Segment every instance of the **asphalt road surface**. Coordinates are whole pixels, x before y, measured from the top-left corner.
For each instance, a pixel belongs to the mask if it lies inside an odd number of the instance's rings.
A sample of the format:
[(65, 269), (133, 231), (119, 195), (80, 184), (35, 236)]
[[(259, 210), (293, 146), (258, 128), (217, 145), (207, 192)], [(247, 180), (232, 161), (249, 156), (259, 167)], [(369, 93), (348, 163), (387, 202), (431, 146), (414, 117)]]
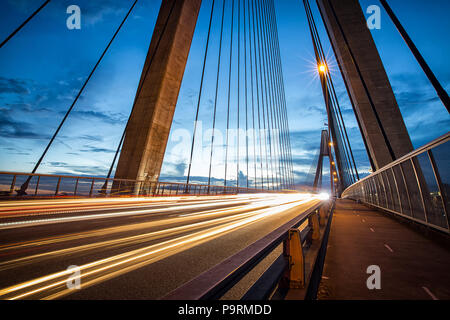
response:
[(251, 195), (203, 197), (94, 199), (76, 200), (41, 200), (0, 203), (0, 299), (158, 299), (289, 221), (320, 201), (319, 197), (306, 194), (259, 194)]

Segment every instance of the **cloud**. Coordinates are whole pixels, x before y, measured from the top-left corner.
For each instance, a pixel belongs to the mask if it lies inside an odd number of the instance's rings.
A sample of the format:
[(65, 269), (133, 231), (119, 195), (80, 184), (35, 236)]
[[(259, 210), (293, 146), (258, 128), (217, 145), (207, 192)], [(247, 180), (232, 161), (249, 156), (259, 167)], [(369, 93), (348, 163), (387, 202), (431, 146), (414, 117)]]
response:
[(326, 114), (326, 110), (324, 106), (322, 106), (312, 105), (307, 107), (303, 109), (302, 108), (302, 113), (307, 112), (305, 113), (313, 114), (317, 114), (321, 116), (325, 116)]
[(4, 112), (0, 114), (0, 137), (11, 138), (16, 138), (21, 139), (19, 138), (30, 139), (47, 139), (51, 138), (48, 135), (37, 132), (33, 130), (33, 126), (26, 122), (13, 120), (9, 115)]
[(185, 171), (187, 167), (186, 163), (182, 162), (175, 165), (175, 167), (176, 173), (180, 176), (184, 176), (185, 172)]
[(81, 139), (94, 142), (102, 142), (104, 140), (103, 137), (99, 136), (87, 135), (83, 135), (77, 138), (80, 139)]
[(81, 150), (81, 152), (98, 153), (114, 153), (117, 151), (110, 149), (100, 148), (89, 146), (84, 146), (84, 149)]
[[(103, 121), (112, 124), (121, 124), (126, 122), (126, 118), (123, 114), (119, 113), (102, 112), (96, 111), (86, 111), (80, 110), (82, 111), (73, 111), (71, 114), (72, 117), (77, 117), (81, 119), (94, 119)], [(61, 114), (66, 114), (62, 110)]]
[[(82, 22), (88, 25), (94, 25), (105, 20), (109, 16), (115, 16), (123, 14), (124, 10), (129, 8), (130, 4), (127, 2), (112, 0), (101, 0), (89, 1), (83, 0), (85, 1), (78, 1), (75, 4), (79, 6), (81, 10)], [(53, 3), (46, 8), (47, 14), (51, 14), (55, 18), (61, 17), (61, 14), (66, 15), (66, 9), (75, 2), (71, 0), (63, 0), (61, 1), (57, 1)], [(36, 10), (30, 8), (30, 0), (9, 0), (8, 3), (22, 13), (30, 14), (30, 10)]]
[(50, 170), (49, 174), (62, 175), (80, 175), (96, 177), (104, 177), (107, 173), (109, 168), (105, 166), (98, 166), (92, 165), (88, 166), (80, 165), (73, 165), (69, 163), (65, 162), (46, 162), (42, 163), (50, 167), (55, 169), (54, 170)]
[(28, 152), (32, 150), (28, 149), (23, 149), (16, 147), (3, 147), (2, 149), (6, 150), (10, 153), (8, 154), (23, 155), (29, 155), (32, 153)]
[(1, 77), (0, 78), (0, 94), (5, 94), (3, 93), (12, 94), (30, 94), (30, 90), (28, 89), (28, 85), (26, 81), (22, 80), (9, 78)]

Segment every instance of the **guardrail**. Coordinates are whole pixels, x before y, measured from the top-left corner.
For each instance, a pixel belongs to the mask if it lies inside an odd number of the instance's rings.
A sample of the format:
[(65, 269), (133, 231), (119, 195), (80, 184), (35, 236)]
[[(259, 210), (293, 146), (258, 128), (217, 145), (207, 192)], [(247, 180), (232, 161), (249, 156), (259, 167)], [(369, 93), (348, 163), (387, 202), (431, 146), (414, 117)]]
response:
[(449, 226), (450, 224), (448, 215), (450, 206), (450, 172), (449, 168), (450, 160), (450, 133), (447, 134), (403, 157), (356, 183), (345, 190), (342, 195), (343, 198), (350, 198), (387, 211), (449, 234), (450, 232)]
[(334, 201), (323, 201), (312, 207), (295, 218), (249, 246), (163, 297), (162, 300), (219, 300), (245, 276), (255, 268), (258, 264), (283, 243), (283, 252), (264, 273), (247, 291), (240, 299), (245, 300), (267, 300), (276, 292), (285, 292), (291, 289), (299, 290), (297, 297), (307, 298), (311, 288), (311, 283), (320, 281), (320, 277), (313, 275), (317, 270), (319, 257), (325, 255), (326, 246), (334, 203)]
[[(218, 195), (280, 192), (280, 191), (260, 189), (224, 186), (193, 184), (162, 182), (153, 182), (134, 180), (93, 177), (41, 174), (35, 174), (15, 172), (0, 172), (0, 199), (46, 198), (49, 197), (94, 197), (117, 196), (148, 196), (155, 197), (162, 196), (195, 195)], [(19, 195), (20, 186), (31, 177), (26, 194)]]

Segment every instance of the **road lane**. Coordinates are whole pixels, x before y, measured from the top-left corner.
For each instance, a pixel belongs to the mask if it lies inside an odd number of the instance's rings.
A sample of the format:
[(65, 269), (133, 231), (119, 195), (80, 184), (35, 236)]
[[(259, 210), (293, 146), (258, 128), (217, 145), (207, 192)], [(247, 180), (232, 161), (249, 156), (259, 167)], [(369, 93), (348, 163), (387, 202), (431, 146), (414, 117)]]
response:
[[(7, 227), (0, 218), (0, 289), (0, 299), (50, 299), (61, 298), (70, 294), (76, 297), (79, 293), (81, 298), (95, 298), (97, 294), (90, 295), (89, 288), (98, 284), (107, 285), (113, 279), (136, 273), (143, 268), (190, 251), (208, 243), (222, 239), (228, 235), (234, 236), (247, 228), (258, 230), (258, 225), (266, 225), (270, 221), (284, 222), (294, 214), (299, 214), (299, 209), (309, 207), (320, 200), (310, 195), (280, 195), (269, 194), (253, 196), (234, 196), (204, 199), (177, 199), (177, 204), (165, 199), (160, 202), (152, 200), (152, 205), (161, 206), (164, 201), (168, 207), (123, 211), (123, 207), (114, 210), (114, 204), (121, 206), (121, 202), (107, 203), (108, 211), (104, 213), (90, 212), (65, 213), (70, 217), (61, 214), (42, 223), (42, 217), (53, 203), (46, 203), (41, 213), (35, 213), (23, 223)], [(65, 269), (71, 265), (79, 265), (81, 273), (82, 290), (76, 292), (67, 288), (66, 282), (71, 273)], [(175, 285), (170, 279), (170, 285), (161, 279), (160, 287), (147, 297), (156, 298), (160, 292), (166, 291)], [(255, 232), (253, 237), (255, 241), (266, 234)], [(218, 209), (216, 200), (219, 200), (228, 207)], [(234, 249), (238, 249), (242, 243), (235, 239)], [(94, 202), (82, 203), (91, 208)], [(198, 262), (210, 258), (199, 257)], [(132, 280), (139, 287), (140, 280)], [(217, 263), (221, 261), (217, 257), (213, 260)], [(158, 280), (158, 271), (153, 276)], [(33, 210), (37, 210), (34, 203)], [(117, 216), (115, 210), (120, 211)]]

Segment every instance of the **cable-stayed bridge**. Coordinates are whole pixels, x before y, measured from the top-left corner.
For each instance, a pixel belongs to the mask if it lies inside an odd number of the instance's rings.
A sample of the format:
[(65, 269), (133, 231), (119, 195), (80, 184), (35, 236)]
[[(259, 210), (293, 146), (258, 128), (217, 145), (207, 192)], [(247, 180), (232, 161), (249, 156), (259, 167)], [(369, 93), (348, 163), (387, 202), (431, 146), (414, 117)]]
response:
[[(449, 277), (446, 268), (450, 259), (448, 248), (449, 222), (448, 133), (415, 151), (395, 97), (358, 0), (317, 0), (317, 5), (349, 97), (373, 173), (365, 177), (359, 172), (340, 102), (313, 11), (308, 0), (303, 1), (327, 118), (306, 185), (299, 186), (296, 181), (276, 13), (274, 0), (163, 0), (160, 9), (130, 113), (106, 176), (76, 176), (39, 173), (40, 167), (99, 67), (139, 4), (138, 0), (131, 2), (120, 23), (85, 79), (31, 172), (0, 171), (1, 202), (0, 207), (0, 299), (110, 299), (311, 299), (446, 299), (450, 298)], [(208, 11), (208, 24), (202, 54), (198, 94), (195, 98), (193, 132), (187, 144), (187, 162), (182, 181), (161, 181), (160, 174), (200, 9)], [(381, 0), (382, 5), (431, 83), (444, 108), (449, 109), (448, 95), (387, 2)], [(45, 1), (1, 43), (0, 49), (15, 40), (52, 1)], [(211, 130), (204, 147), (200, 118), (206, 112)], [(379, 271), (392, 284), (381, 288), (376, 277), (370, 285), (367, 277)], [(406, 267), (418, 261), (427, 261), (411, 270)]]

